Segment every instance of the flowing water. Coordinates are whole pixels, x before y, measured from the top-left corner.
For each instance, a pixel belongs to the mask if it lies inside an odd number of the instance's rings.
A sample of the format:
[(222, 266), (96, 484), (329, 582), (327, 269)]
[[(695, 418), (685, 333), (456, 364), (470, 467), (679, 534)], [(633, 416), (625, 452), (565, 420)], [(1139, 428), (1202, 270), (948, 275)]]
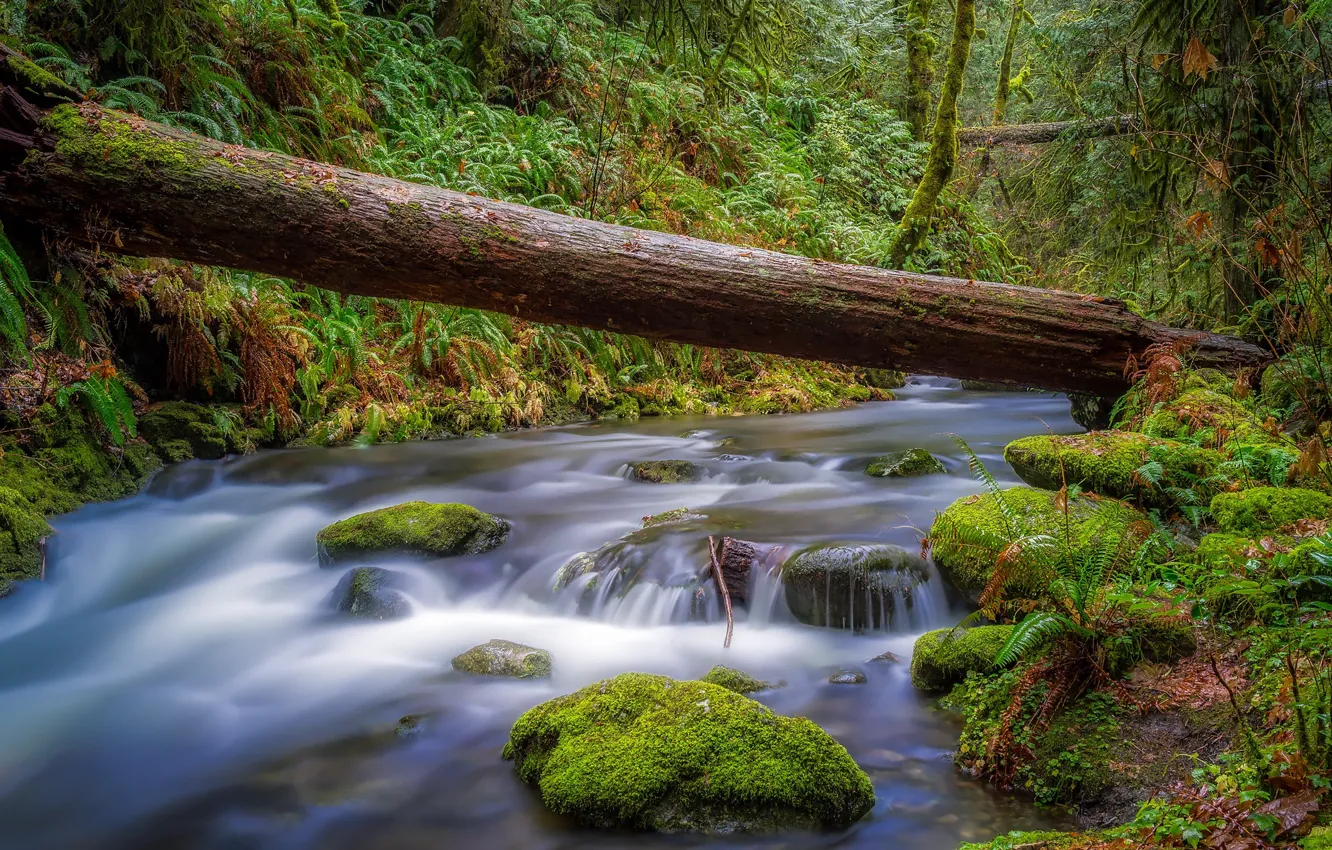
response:
[[(957, 775), (948, 760), (958, 723), (911, 689), (906, 668), (914, 633), (955, 622), (964, 611), (928, 565), (905, 593), (882, 591), (892, 630), (837, 631), (794, 623), (777, 584), (757, 568), (749, 609), (738, 614), (733, 645), (724, 651), (721, 613), (690, 606), (710, 532), (762, 543), (766, 564), (810, 543), (917, 546), (935, 511), (978, 489), (946, 431), (963, 435), (1002, 480), (1014, 480), (999, 456), (1009, 439), (1046, 430), (1076, 432), (1061, 395), (963, 392), (953, 382), (921, 378), (894, 401), (802, 416), (653, 420), (530, 431), (485, 438), (352, 449), (283, 451), (169, 467), (136, 497), (56, 519), (46, 584), (27, 587), (0, 606), (0, 845), (9, 848), (304, 848), (337, 849), (653, 847), (884, 847), (944, 850), (1009, 829), (1059, 825), (1058, 816), (997, 795)], [(878, 803), (870, 816), (846, 832), (721, 837), (587, 832), (548, 813), (498, 756), (514, 718), (538, 702), (629, 669), (695, 678), (719, 662), (786, 685), (758, 696), (778, 712), (808, 716), (842, 742), (873, 779)], [(514, 523), (508, 543), (488, 554), (426, 564), (395, 564), (416, 577), (411, 618), (390, 622), (344, 620), (331, 612), (330, 595), (343, 570), (318, 567), (314, 534), (333, 519), (413, 499), (468, 502)], [(494, 637), (546, 647), (556, 660), (550, 681), (472, 680), (450, 673), (451, 656)], [(639, 529), (643, 516), (685, 505), (708, 520), (636, 533), (613, 552), (620, 582), (598, 594), (576, 581), (555, 590), (563, 563)], [(949, 473), (912, 479), (874, 479), (861, 472), (871, 455), (918, 446), (934, 451)], [(627, 480), (625, 462), (661, 458), (694, 459), (709, 471), (697, 484), (657, 485)], [(865, 685), (829, 685), (829, 673), (850, 666), (868, 674)], [(424, 717), (413, 736), (393, 733), (399, 716)], [(867, 661), (887, 650), (903, 658), (900, 664)]]

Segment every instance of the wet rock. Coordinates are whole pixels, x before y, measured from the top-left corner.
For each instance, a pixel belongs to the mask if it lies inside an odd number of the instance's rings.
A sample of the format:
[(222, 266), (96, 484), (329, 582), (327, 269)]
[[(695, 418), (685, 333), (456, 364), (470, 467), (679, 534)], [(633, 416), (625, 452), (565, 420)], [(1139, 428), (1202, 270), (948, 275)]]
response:
[(856, 670), (842, 670), (833, 673), (828, 680), (830, 684), (854, 685), (865, 684), (867, 681), (867, 677), (862, 671)]
[[(959, 591), (976, 601), (992, 575), (999, 553), (1010, 543), (1008, 527), (995, 496), (987, 493), (957, 500), (937, 517), (930, 531), (933, 558), (945, 578)], [(1146, 514), (1123, 502), (1079, 496), (1069, 501), (1067, 520), (1075, 549), (1082, 553), (1104, 541), (1131, 532), (1147, 519)], [(1057, 493), (1021, 486), (1002, 491), (1002, 497), (1012, 515), (1022, 527), (1023, 536), (1034, 534), (1058, 535), (1062, 539), (1065, 532), (1065, 514), (1056, 505)], [(1018, 584), (1011, 588), (1017, 594), (1039, 595), (1042, 589), (1037, 585), (1025, 586)], [(993, 546), (978, 542), (980, 535), (993, 540)]]
[(638, 481), (666, 484), (695, 482), (701, 479), (704, 473), (703, 468), (693, 462), (685, 460), (658, 460), (638, 462), (629, 465), (630, 477)]
[(492, 640), (484, 644), (476, 646), (453, 658), (451, 664), (454, 669), (468, 674), (519, 678), (545, 678), (550, 676), (552, 671), (552, 660), (550, 654), (545, 650), (505, 640)]
[(913, 448), (909, 450), (894, 452), (874, 458), (866, 468), (866, 474), (875, 477), (910, 477), (941, 473), (946, 471), (942, 463), (925, 449)]
[(422, 717), (417, 715), (406, 715), (399, 720), (394, 730), (394, 734), (399, 738), (403, 738), (407, 739), (419, 737), (423, 728)]
[(404, 592), (410, 583), (408, 577), (400, 572), (374, 567), (361, 567), (351, 570), (342, 577), (334, 591), (335, 608), (339, 612), (362, 618), (383, 620), (404, 618), (411, 615), (411, 605)]
[(682, 681), (640, 673), (626, 673), (532, 708), (515, 723), (504, 751), (522, 780), (540, 788), (543, 802), (556, 812), (592, 827), (645, 829), (667, 832), (722, 833), (800, 828), (845, 828), (873, 809), (874, 793), (869, 779), (840, 744), (807, 719), (781, 716), (751, 699), (706, 682)]
[(137, 429), (165, 460), (178, 462), (192, 458), (215, 459), (223, 457), (228, 449), (228, 439), (220, 427), (216, 424), (211, 410), (205, 406), (183, 401), (168, 401), (153, 407), (137, 418)]
[(735, 605), (747, 605), (751, 571), (759, 556), (758, 548), (753, 543), (729, 537), (723, 537), (718, 544), (718, 562), (729, 593)]
[(700, 681), (716, 685), (738, 694), (747, 694), (772, 689), (774, 685), (765, 681), (757, 679), (741, 671), (721, 665), (716, 665)]
[(804, 549), (791, 556), (782, 567), (781, 577), (788, 606), (795, 618), (804, 624), (849, 629), (883, 628), (890, 624), (899, 602), (909, 609), (913, 605), (916, 588), (925, 580), (924, 565), (918, 556), (897, 546), (875, 544), (871, 545), (817, 546)]
[(643, 528), (651, 528), (660, 526), (677, 524), (708, 519), (705, 514), (692, 511), (686, 507), (682, 507), (653, 515), (645, 516), (642, 521)]
[(945, 691), (964, 680), (969, 673), (993, 669), (996, 656), (1012, 632), (1013, 626), (1002, 625), (968, 628), (947, 628), (928, 632), (917, 639), (912, 655), (911, 676), (913, 686), (919, 690), (934, 692)]
[(440, 504), (415, 501), (360, 514), (324, 527), (317, 536), (320, 565), (328, 566), (371, 557), (394, 555), (411, 555), (435, 558), (484, 553), (497, 547), (505, 541), (511, 527), (507, 521), (462, 504)]
[(890, 651), (886, 651), (869, 660), (872, 663), (877, 663), (896, 664), (901, 663), (900, 657), (896, 654)]

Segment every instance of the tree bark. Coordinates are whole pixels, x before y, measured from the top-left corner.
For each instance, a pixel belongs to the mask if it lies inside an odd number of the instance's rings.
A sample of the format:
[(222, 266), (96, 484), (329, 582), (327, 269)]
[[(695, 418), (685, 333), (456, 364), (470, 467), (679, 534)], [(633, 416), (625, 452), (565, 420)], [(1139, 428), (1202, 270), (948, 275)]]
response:
[(1025, 14), (1025, 0), (1013, 0), (1011, 18), (1000, 66), (993, 112), (993, 125), (999, 126), (1005, 123), (1008, 102), (1012, 81), (1012, 60), (1017, 40)]
[(87, 103), (36, 110), (12, 87), (0, 91), (0, 218), (26, 220), (68, 240), (111, 251), (251, 270), (348, 293), (446, 303), (496, 311), (534, 321), (588, 326), (683, 343), (1112, 396), (1125, 390), (1124, 362), (1151, 344), (1197, 336), (1197, 365), (1236, 368), (1264, 362), (1265, 351), (1233, 338), (1175, 330), (1143, 320), (1118, 302), (1077, 294), (851, 266), (590, 221), (217, 142)]
[(956, 0), (953, 32), (949, 50), (948, 62), (931, 139), (931, 145), (923, 176), (904, 212), (889, 250), (890, 260), (895, 268), (905, 268), (906, 261), (923, 242), (928, 231), (936, 202), (953, 175), (959, 150), (958, 137), (958, 102), (963, 86), (965, 71), (976, 26), (975, 0)]
[(998, 126), (971, 127), (958, 130), (959, 143), (970, 147), (993, 146), (1016, 144), (1045, 144), (1063, 139), (1068, 140), (1099, 138), (1128, 134), (1135, 131), (1135, 123), (1130, 116), (1113, 116), (1108, 118)]
[(930, 28), (930, 22), (933, 0), (909, 0), (905, 24), (905, 41), (907, 62), (905, 94), (903, 116), (911, 127), (913, 135), (918, 141), (924, 141), (927, 135), (931, 90), (934, 78), (933, 59), (935, 40)]

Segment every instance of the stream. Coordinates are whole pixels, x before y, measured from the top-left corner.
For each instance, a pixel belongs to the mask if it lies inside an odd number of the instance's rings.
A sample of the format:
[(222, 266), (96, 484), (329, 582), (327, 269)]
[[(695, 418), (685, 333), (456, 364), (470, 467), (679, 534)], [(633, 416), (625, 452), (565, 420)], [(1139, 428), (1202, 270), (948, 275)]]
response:
[[(910, 687), (907, 663), (915, 634), (955, 623), (966, 611), (931, 568), (891, 630), (857, 634), (796, 624), (774, 582), (756, 591), (749, 611), (738, 612), (733, 645), (723, 650), (724, 620), (714, 605), (707, 622), (690, 621), (686, 578), (705, 564), (709, 532), (790, 548), (813, 543), (894, 544), (916, 550), (936, 511), (979, 488), (946, 431), (963, 436), (1004, 483), (1018, 483), (1000, 457), (1007, 441), (1038, 432), (1077, 433), (1064, 397), (1051, 394), (966, 392), (949, 380), (920, 378), (889, 402), (805, 415), (658, 419), (525, 431), (490, 437), (357, 448), (270, 451), (214, 462), (194, 461), (164, 469), (139, 496), (56, 518), (46, 581), (0, 603), (0, 842), (13, 850), (186, 848), (190, 850), (508, 848), (822, 847), (945, 850), (1012, 829), (1060, 827), (1062, 818), (958, 776), (949, 759), (960, 725)], [(547, 812), (498, 755), (513, 721), (530, 706), (629, 669), (695, 679), (720, 662), (785, 686), (756, 696), (779, 713), (807, 715), (842, 743), (873, 780), (878, 801), (871, 815), (844, 832), (715, 837), (589, 832)], [(333, 613), (329, 598), (344, 570), (317, 566), (314, 534), (335, 519), (413, 499), (470, 504), (513, 522), (509, 542), (490, 553), (428, 564), (394, 564), (418, 577), (413, 616), (394, 622), (350, 621)], [(573, 588), (554, 590), (561, 564), (638, 529), (644, 516), (683, 506), (708, 514), (706, 524), (655, 529), (641, 538), (639, 581), (589, 607)], [(555, 673), (545, 681), (475, 680), (451, 673), (451, 657), (495, 637), (549, 649)], [(871, 456), (919, 445), (945, 463), (947, 475), (878, 480), (862, 473)], [(625, 462), (670, 458), (693, 459), (709, 473), (697, 484), (656, 485), (627, 480)], [(865, 685), (829, 685), (829, 674), (850, 666), (867, 673)], [(399, 716), (423, 717), (415, 735), (394, 734)], [(869, 662), (888, 650), (902, 663)]]

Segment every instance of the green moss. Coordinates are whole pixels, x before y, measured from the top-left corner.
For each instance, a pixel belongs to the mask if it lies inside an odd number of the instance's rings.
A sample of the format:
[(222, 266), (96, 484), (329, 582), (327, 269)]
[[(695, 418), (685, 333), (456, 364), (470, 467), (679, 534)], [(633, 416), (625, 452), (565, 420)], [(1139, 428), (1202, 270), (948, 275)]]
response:
[(923, 691), (944, 691), (963, 681), (969, 673), (989, 671), (993, 666), (996, 656), (1012, 632), (1013, 626), (981, 626), (968, 629), (945, 628), (925, 633), (915, 642), (911, 662), (911, 680), (914, 687)]
[(703, 469), (691, 461), (681, 460), (658, 460), (641, 462), (630, 464), (630, 473), (632, 478), (639, 481), (668, 484), (699, 481), (703, 476)]
[(1052, 831), (1018, 831), (1014, 830), (983, 843), (962, 843), (957, 850), (1017, 850), (1017, 848), (1029, 848), (1043, 850), (1061, 850), (1071, 844), (1080, 837), (1078, 834)]
[(15, 81), (32, 92), (69, 99), (76, 99), (79, 93), (53, 74), (22, 55), (14, 54), (7, 57), (6, 66)]
[(1202, 388), (1187, 391), (1174, 400), (1160, 405), (1145, 419), (1141, 431), (1152, 437), (1188, 440), (1205, 445), (1220, 446), (1225, 442), (1256, 443), (1272, 442), (1272, 438), (1263, 428), (1263, 420), (1247, 405), (1213, 389)]
[(358, 618), (388, 620), (404, 618), (411, 615), (411, 604), (401, 591), (406, 587), (406, 576), (401, 573), (376, 567), (361, 567), (349, 571), (342, 578), (334, 591), (335, 610)]
[(20, 493), (10, 488), (0, 487), (0, 581), (33, 579), (40, 575), (42, 564), (41, 540), (53, 531), (40, 513), (35, 510), (31, 502)]
[[(1005, 459), (1026, 483), (1055, 491), (1066, 483), (1107, 496), (1123, 499), (1134, 499), (1145, 505), (1170, 506), (1175, 502), (1168, 488), (1197, 486), (1204, 490), (1217, 486), (1214, 477), (1223, 458), (1218, 452), (1126, 431), (1096, 431), (1078, 435), (1039, 435), (1012, 441), (1005, 450)], [(1150, 461), (1160, 463), (1159, 484), (1154, 486), (1137, 471)]]
[(176, 462), (191, 458), (216, 459), (223, 457), (230, 447), (227, 437), (215, 423), (212, 412), (202, 405), (181, 401), (169, 401), (155, 406), (138, 418), (138, 428), (141, 434), (158, 448), (163, 457)]
[[(988, 583), (1001, 548), (982, 545), (967, 545), (956, 539), (974, 529), (1006, 541), (1008, 532), (994, 496), (984, 494), (958, 500), (937, 516), (930, 533), (934, 560), (946, 577), (961, 591), (975, 599)], [(1056, 493), (1025, 487), (1016, 487), (1003, 491), (1004, 500), (1029, 533), (1048, 533), (1062, 539), (1068, 536), (1076, 551), (1085, 551), (1105, 537), (1111, 538), (1124, 533), (1131, 525), (1146, 522), (1146, 515), (1124, 502), (1080, 496), (1070, 500), (1067, 529), (1064, 513), (1055, 507)], [(1034, 592), (1037, 588), (1025, 589)]]
[(926, 450), (921, 448), (914, 448), (908, 450), (890, 453), (876, 458), (870, 462), (866, 469), (868, 475), (876, 477), (904, 477), (943, 473), (946, 471), (942, 463)]
[(452, 659), (451, 666), (458, 671), (477, 675), (500, 676), (514, 678), (545, 678), (550, 676), (552, 671), (552, 659), (548, 651), (505, 640), (492, 640), (484, 644), (474, 647)]
[(44, 120), (44, 127), (56, 137), (56, 154), (73, 166), (93, 174), (106, 174), (121, 179), (127, 170), (141, 171), (157, 180), (194, 174), (204, 166), (205, 160), (196, 147), (150, 132), (135, 130), (128, 116), (119, 113), (65, 103), (49, 112)]
[(914, 589), (925, 580), (924, 564), (918, 555), (892, 544), (835, 546), (819, 545), (804, 548), (793, 555), (782, 565), (781, 579), (787, 606), (798, 621), (810, 625), (859, 630), (870, 628), (887, 628), (896, 614), (898, 599), (909, 609), (914, 603)]
[(1105, 646), (1105, 669), (1113, 676), (1122, 676), (1138, 663), (1144, 661), (1162, 664), (1172, 664), (1194, 653), (1197, 647), (1192, 619), (1181, 616), (1148, 616), (1132, 621), (1125, 633), (1109, 641)]
[(1332, 518), (1332, 496), (1318, 491), (1296, 488), (1261, 487), (1230, 493), (1220, 493), (1211, 500), (1211, 513), (1222, 531), (1236, 533), (1273, 531), (1303, 518), (1324, 519)]
[(587, 825), (679, 831), (719, 832), (797, 827), (846, 827), (872, 809), (875, 797), (869, 780), (842, 746), (807, 719), (779, 716), (758, 702), (707, 682), (677, 682), (664, 677), (638, 673), (626, 673), (534, 707), (516, 721), (504, 751), (522, 780), (538, 787), (547, 807)]
[(659, 526), (675, 524), (696, 520), (705, 519), (705, 515), (692, 511), (687, 506), (644, 517), (641, 525), (645, 529)]
[(1307, 850), (1332, 850), (1332, 826), (1315, 826), (1301, 842), (1301, 846)]
[(360, 514), (327, 526), (318, 533), (317, 540), (321, 564), (325, 566), (367, 556), (401, 554), (441, 557), (483, 553), (501, 545), (507, 537), (510, 527), (506, 521), (463, 504), (440, 504), (415, 501)]
[(700, 681), (716, 685), (738, 694), (747, 694), (767, 690), (773, 687), (770, 683), (755, 678), (741, 671), (721, 665), (717, 665), (712, 668)]

